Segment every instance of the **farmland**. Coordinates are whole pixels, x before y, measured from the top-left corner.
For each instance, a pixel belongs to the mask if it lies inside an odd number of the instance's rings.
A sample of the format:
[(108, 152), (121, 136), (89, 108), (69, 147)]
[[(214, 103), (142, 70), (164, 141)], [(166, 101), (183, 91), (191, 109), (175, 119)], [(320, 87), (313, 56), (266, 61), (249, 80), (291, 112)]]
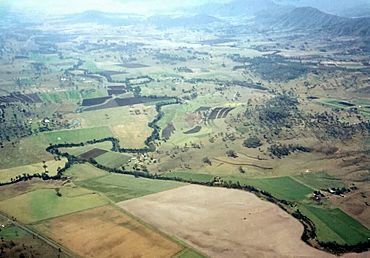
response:
[(104, 194), (114, 201), (117, 202), (134, 198), (167, 190), (182, 186), (185, 184), (175, 182), (165, 181), (155, 181), (147, 179), (132, 177), (134, 176), (116, 175), (112, 174), (101, 177), (89, 179), (77, 182), (75, 183), (82, 187), (85, 187), (94, 191), (100, 192)]
[[(220, 257), (241, 255), (255, 255), (262, 256), (267, 255), (288, 256), (299, 250), (300, 255), (323, 257), (328, 255), (304, 244), (300, 240), (302, 226), (274, 205), (263, 201), (248, 193), (234, 190), (218, 189), (199, 186), (187, 186), (178, 189), (120, 203), (119, 205), (135, 215), (140, 217), (147, 222), (170, 234), (176, 234), (198, 249), (212, 257)], [(147, 214), (146, 209), (156, 209), (157, 213)], [(264, 241), (263, 236), (268, 236), (268, 241)], [(247, 245), (242, 243), (249, 243), (253, 240), (253, 244)], [(289, 247), (280, 243), (289, 243)], [(223, 223), (217, 223), (222, 218)], [(234, 213), (228, 213), (231, 209)], [(224, 241), (225, 237), (229, 241)]]
[(355, 244), (359, 242), (363, 242), (367, 240), (370, 235), (370, 233), (368, 229), (339, 209), (326, 209), (306, 205), (299, 207), (301, 211), (312, 219), (318, 227), (317, 233), (320, 240), (327, 242), (334, 241), (341, 244)]
[[(15, 216), (20, 221), (26, 223), (33, 223), (38, 221), (47, 219), (86, 209), (104, 205), (107, 204), (107, 200), (92, 192), (85, 189), (69, 187), (63, 187), (58, 190), (52, 189), (40, 189), (27, 193), (2, 201), (1, 202), (1, 211), (10, 216)], [(13, 206), (14, 202), (16, 202), (18, 206)], [(60, 196), (56, 194), (59, 192)]]
[(0, 170), (0, 182), (3, 183), (11, 182), (11, 181), (16, 179), (19, 176), (21, 176), (25, 174), (31, 175), (36, 174), (41, 174), (46, 172), (50, 176), (55, 176), (60, 168), (64, 167), (67, 161), (66, 159), (63, 159), (59, 160), (55, 160), (47, 161), (39, 163), (23, 166), (16, 167), (5, 169)]
[[(0, 171), (0, 213), (9, 227), (0, 231), (0, 235), (16, 242), (17, 250), (6, 253), (20, 258), (19, 250), (23, 241), (27, 247), (32, 244), (41, 253), (42, 235), (55, 244), (45, 246), (45, 254), (52, 258), (58, 248), (77, 257), (263, 257), (308, 256), (327, 257), (355, 252), (367, 256), (370, 227), (370, 78), (369, 22), (367, 18), (354, 18), (330, 11), (294, 7), (299, 1), (260, 0), (258, 5), (245, 0), (187, 8), (163, 15), (122, 13), (121, 5), (104, 5), (115, 13), (98, 10), (63, 15), (22, 15), (11, 7), (15, 3), (0, 4)], [(31, 240), (32, 232), (41, 238)], [(140, 1), (134, 5), (142, 10)], [(77, 0), (73, 9), (80, 6)], [(159, 3), (152, 6), (168, 6)]]
[(182, 247), (156, 232), (141, 224), (127, 215), (112, 207), (108, 206), (102, 207), (81, 212), (46, 221), (36, 225), (35, 228), (39, 231), (54, 239), (58, 239), (63, 245), (67, 247), (79, 256), (92, 257), (110, 257), (118, 253), (124, 256), (147, 257), (170, 257), (181, 251)]

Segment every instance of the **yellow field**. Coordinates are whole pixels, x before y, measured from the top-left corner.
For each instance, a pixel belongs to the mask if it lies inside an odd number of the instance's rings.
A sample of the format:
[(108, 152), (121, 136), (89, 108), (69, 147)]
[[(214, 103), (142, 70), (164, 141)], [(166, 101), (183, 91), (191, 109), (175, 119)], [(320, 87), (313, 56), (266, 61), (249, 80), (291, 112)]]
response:
[(0, 182), (4, 183), (9, 182), (11, 182), (11, 179), (15, 179), (18, 176), (20, 176), (24, 174), (28, 174), (33, 175), (33, 174), (42, 173), (46, 170), (50, 176), (56, 176), (58, 167), (62, 169), (65, 165), (67, 161), (67, 159), (63, 158), (60, 160), (50, 160), (45, 162), (46, 168), (46, 169), (43, 168), (44, 164), (43, 162), (39, 163), (11, 168), (0, 170)]
[(84, 257), (171, 257), (180, 252), (183, 248), (177, 244), (171, 241), (159, 233), (155, 232), (112, 206), (106, 206), (61, 217), (44, 222), (35, 226), (37, 230), (45, 234), (49, 237), (57, 241), (78, 255)]

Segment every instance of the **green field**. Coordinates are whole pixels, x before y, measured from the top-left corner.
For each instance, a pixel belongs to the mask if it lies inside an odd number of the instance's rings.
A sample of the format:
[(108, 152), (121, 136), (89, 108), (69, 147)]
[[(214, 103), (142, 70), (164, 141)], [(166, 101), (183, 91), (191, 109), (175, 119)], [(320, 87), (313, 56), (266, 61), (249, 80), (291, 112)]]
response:
[(86, 142), (90, 140), (96, 139), (100, 139), (114, 136), (112, 134), (112, 133), (108, 127), (102, 126), (103, 127), (98, 127), (79, 129), (64, 130), (45, 133), (43, 135), (47, 140), (48, 142), (53, 144), (64, 143), (77, 143)]
[(0, 237), (2, 237), (7, 240), (12, 239), (23, 238), (21, 237), (26, 236), (29, 234), (20, 228), (16, 226), (12, 225), (9, 225), (4, 228), (1, 228), (0, 231)]
[(175, 256), (175, 258), (202, 258), (205, 256), (203, 256), (197, 252), (191, 249), (187, 248), (185, 249)]
[(95, 178), (90, 179), (82, 181), (76, 182), (79, 186), (103, 193), (104, 194), (111, 199), (116, 202), (118, 202), (159, 192), (172, 189), (178, 187), (185, 185), (179, 182), (167, 181), (154, 180), (142, 178), (135, 178), (134, 176), (111, 174), (106, 176)]
[(112, 144), (110, 141), (106, 141), (106, 142), (99, 143), (87, 145), (81, 147), (63, 148), (58, 149), (63, 153), (68, 153), (75, 156), (78, 156), (91, 150), (96, 148), (109, 151), (110, 150), (112, 149)]
[(104, 198), (86, 189), (67, 187), (59, 189), (62, 196), (57, 196), (55, 189), (40, 189), (17, 196), (0, 202), (0, 210), (10, 216), (15, 216), (20, 221), (26, 223), (32, 223), (43, 220), (71, 213), (107, 204), (109, 202)]
[(339, 188), (346, 186), (345, 185), (342, 180), (331, 176), (326, 173), (320, 172), (322, 173), (310, 173), (298, 176), (294, 176), (294, 179), (298, 180), (298, 181), (310, 186), (311, 187), (315, 189)]
[(339, 209), (328, 209), (322, 208), (306, 205), (301, 205), (299, 208), (302, 213), (308, 217), (315, 223), (317, 230), (317, 236), (320, 241), (327, 242), (332, 242), (334, 241), (340, 244), (347, 244), (351, 245), (367, 241), (370, 236), (370, 230), (369, 230), (351, 217)]
[(58, 103), (62, 103), (68, 101), (76, 103), (80, 101), (81, 100), (81, 96), (79, 92), (76, 90), (72, 90), (70, 91), (66, 91), (51, 93), (40, 93), (39, 95), (42, 101), (45, 102)]
[(304, 185), (289, 177), (266, 178), (256, 179), (243, 178), (231, 177), (225, 177), (224, 180), (227, 181), (232, 180), (230, 181), (235, 182), (239, 181), (240, 185), (248, 185), (253, 186), (261, 190), (263, 190), (271, 194), (275, 197), (279, 199), (287, 200), (292, 201), (298, 201), (306, 199), (307, 195), (311, 194), (314, 190)]
[(73, 182), (74, 181), (81, 181), (97, 177), (105, 176), (109, 173), (97, 168), (90, 164), (76, 164), (66, 171), (64, 175), (68, 177), (72, 177)]
[(53, 159), (53, 156), (47, 152), (45, 150), (48, 145), (45, 138), (39, 135), (37, 136), (33, 136), (25, 138), (20, 140), (21, 141), (14, 146), (13, 147), (10, 143), (5, 145), (5, 148), (1, 149), (0, 154), (0, 169), (10, 168), (20, 166), (32, 164), (41, 162), (44, 160), (49, 160)]
[(114, 152), (107, 152), (94, 159), (98, 162), (98, 163), (104, 166), (111, 168), (119, 168), (124, 165), (128, 163), (131, 158), (131, 156), (125, 154)]
[(168, 172), (170, 173), (166, 173), (162, 176), (165, 176), (171, 178), (180, 178), (186, 180), (190, 180), (196, 182), (202, 182), (204, 183), (212, 181), (212, 178), (213, 180), (214, 176), (208, 174), (204, 174), (187, 172)]

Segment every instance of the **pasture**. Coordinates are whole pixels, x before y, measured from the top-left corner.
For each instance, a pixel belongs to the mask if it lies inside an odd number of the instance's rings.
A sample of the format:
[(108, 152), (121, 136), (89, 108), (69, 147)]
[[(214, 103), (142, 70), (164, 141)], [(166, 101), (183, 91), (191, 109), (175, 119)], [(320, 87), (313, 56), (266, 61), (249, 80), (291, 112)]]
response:
[[(170, 235), (175, 235), (191, 246), (211, 257), (271, 257), (294, 256), (298, 253), (302, 256), (313, 257), (325, 257), (329, 255), (305, 244), (300, 238), (304, 227), (297, 221), (274, 204), (264, 201), (252, 194), (247, 192), (236, 190), (189, 185), (179, 188), (119, 203), (119, 206), (148, 223)], [(155, 210), (155, 212), (148, 212), (148, 210)]]
[(197, 173), (185, 172), (180, 172), (174, 171), (176, 172), (169, 172), (162, 175), (169, 178), (175, 178), (192, 181), (196, 182), (200, 182), (204, 183), (212, 181), (212, 180), (214, 177), (213, 175)]
[(114, 136), (108, 126), (100, 126), (98, 127), (76, 129), (56, 131), (45, 133), (43, 135), (48, 143), (56, 144), (71, 143), (77, 143), (86, 142), (90, 140), (96, 139), (100, 139)]
[(367, 241), (370, 236), (370, 230), (365, 227), (348, 215), (339, 209), (331, 209), (306, 205), (302, 205), (298, 208), (303, 214), (307, 216), (315, 223), (317, 230), (317, 236), (320, 241), (326, 242), (330, 242), (334, 241), (340, 244), (345, 244), (352, 245)]
[(112, 135), (119, 139), (122, 146), (129, 148), (140, 148), (144, 146), (144, 140), (152, 133), (152, 129), (148, 127), (148, 123), (153, 120), (156, 114), (155, 110), (153, 106), (137, 105), (133, 107), (128, 106), (101, 110), (97, 110), (92, 112), (85, 112), (78, 114), (78, 118), (81, 119), (82, 127), (84, 128), (95, 127), (99, 127), (103, 124), (109, 128)]
[(11, 182), (11, 181), (16, 179), (19, 176), (26, 174), (32, 175), (45, 173), (47, 171), (48, 176), (54, 176), (58, 173), (58, 168), (62, 168), (66, 165), (67, 159), (63, 158), (60, 160), (51, 160), (47, 161), (44, 163), (42, 162), (29, 165), (22, 166), (4, 169), (0, 170), (0, 182), (3, 183)]
[[(0, 202), (0, 210), (9, 216), (13, 216), (23, 223), (35, 223), (35, 222), (63, 215), (91, 208), (104, 205), (108, 203), (106, 199), (91, 191), (85, 189), (73, 187), (62, 187), (58, 189), (60, 196), (57, 195), (57, 188), (51, 189), (42, 189), (42, 188), (7, 199)], [(18, 205), (14, 205), (15, 202)]]
[(263, 190), (271, 194), (278, 199), (294, 201), (301, 201), (307, 198), (314, 190), (302, 184), (295, 180), (290, 177), (263, 178), (254, 178), (224, 177), (223, 179), (226, 181), (238, 182), (242, 185), (248, 185), (253, 186), (261, 190)]
[(306, 173), (298, 176), (294, 176), (293, 178), (298, 181), (310, 186), (311, 187), (315, 189), (320, 189), (335, 188), (340, 188), (345, 186), (345, 185), (341, 179), (337, 178), (334, 177), (323, 172), (318, 172), (320, 173)]
[(114, 152), (107, 152), (95, 158), (96, 161), (100, 164), (107, 167), (112, 168), (119, 168), (126, 164), (130, 161), (131, 157), (131, 156), (126, 154)]
[(112, 144), (109, 140), (105, 142), (93, 144), (85, 145), (81, 147), (64, 148), (60, 148), (60, 151), (63, 153), (68, 153), (75, 156), (78, 156), (85, 153), (90, 151), (96, 148), (108, 151), (111, 150), (112, 146)]
[(39, 135), (21, 139), (14, 146), (10, 143), (6, 143), (4, 147), (0, 149), (0, 169), (3, 169), (27, 165), (41, 162), (44, 160), (50, 160), (54, 157), (49, 153), (45, 151), (48, 144), (45, 138)]
[(171, 189), (185, 185), (185, 184), (177, 182), (169, 181), (154, 180), (143, 178), (135, 178), (134, 176), (114, 174), (110, 174), (102, 177), (88, 179), (83, 181), (76, 182), (79, 186), (83, 187), (102, 193), (115, 202), (117, 202), (151, 194)]
[(182, 251), (182, 246), (172, 241), (162, 234), (142, 224), (118, 209), (111, 206), (104, 206), (45, 221), (39, 224), (35, 225), (36, 229), (51, 238), (56, 240), (81, 257), (114, 257), (118, 254), (122, 257), (171, 257)]
[(106, 172), (93, 166), (94, 165), (89, 164), (85, 163), (87, 164), (76, 164), (66, 171), (64, 175), (68, 177), (71, 177), (73, 182), (87, 180), (93, 178), (100, 177), (108, 175), (108, 172)]

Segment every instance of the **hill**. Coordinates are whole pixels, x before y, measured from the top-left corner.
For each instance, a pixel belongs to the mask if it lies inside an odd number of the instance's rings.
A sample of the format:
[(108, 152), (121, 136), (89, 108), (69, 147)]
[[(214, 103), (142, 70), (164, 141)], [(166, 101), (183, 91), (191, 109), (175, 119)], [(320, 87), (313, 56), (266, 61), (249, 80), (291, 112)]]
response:
[(325, 13), (315, 8), (309, 7), (299, 7), (288, 13), (278, 17), (270, 21), (270, 26), (280, 29), (289, 30), (314, 31), (327, 33), (339, 36), (360, 36), (362, 37), (370, 35), (370, 18), (347, 18)]
[(136, 17), (133, 17), (127, 14), (105, 13), (106, 12), (94, 11), (86, 11), (86, 12), (74, 14), (66, 15), (62, 20), (63, 22), (70, 23), (93, 23), (109, 25), (114, 26), (120, 26), (131, 25), (135, 24), (140, 20)]

